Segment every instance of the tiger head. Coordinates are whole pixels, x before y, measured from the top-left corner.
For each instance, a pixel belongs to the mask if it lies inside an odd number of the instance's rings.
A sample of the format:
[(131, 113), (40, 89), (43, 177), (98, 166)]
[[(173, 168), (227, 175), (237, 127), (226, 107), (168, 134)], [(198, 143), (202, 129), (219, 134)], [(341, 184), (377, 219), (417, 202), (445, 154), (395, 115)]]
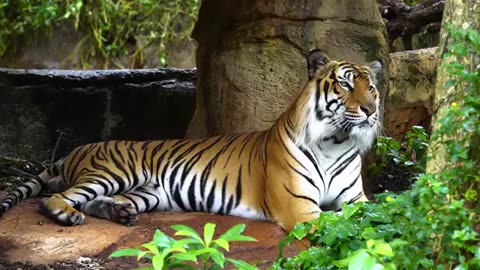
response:
[(309, 111), (305, 128), (306, 137), (310, 144), (330, 136), (345, 135), (354, 139), (361, 153), (369, 149), (372, 144), (379, 128), (379, 109), (380, 101), (376, 83), (383, 70), (382, 64), (378, 61), (363, 65), (359, 65), (343, 61), (331, 61), (327, 55), (318, 49), (311, 52), (308, 58), (308, 68), (310, 81), (305, 90)]

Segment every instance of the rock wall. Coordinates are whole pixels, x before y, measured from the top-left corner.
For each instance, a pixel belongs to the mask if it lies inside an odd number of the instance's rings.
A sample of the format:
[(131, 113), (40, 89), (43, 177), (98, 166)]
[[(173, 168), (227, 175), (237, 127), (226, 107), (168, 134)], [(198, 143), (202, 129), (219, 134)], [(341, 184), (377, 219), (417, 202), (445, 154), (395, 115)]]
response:
[[(195, 104), (194, 92), (196, 80), (196, 70), (182, 70), (172, 69), (125, 71), (74, 71), (18, 70), (0, 69), (0, 156), (20, 157), (37, 160), (49, 159), (61, 132), (66, 133), (62, 136), (56, 153), (57, 157), (67, 153), (74, 147), (86, 143), (109, 139), (128, 139), (132, 140), (182, 138), (184, 135), (194, 110)], [(390, 54), (390, 95), (386, 97), (384, 134), (399, 138), (414, 125), (430, 126), (436, 69), (436, 48)], [(267, 113), (248, 120), (254, 123), (261, 122), (274, 116)], [(257, 98), (268, 102), (261, 92)], [(278, 87), (285, 88), (280, 80)], [(235, 100), (240, 103), (245, 101)]]
[(429, 130), (431, 121), (433, 101), (435, 90), (437, 59), (437, 48), (431, 48), (412, 51), (399, 52), (390, 54), (390, 65), (389, 94), (386, 99), (384, 127), (385, 135), (394, 137), (399, 139), (414, 125), (420, 125)]
[(105, 71), (15, 70), (0, 69), (0, 155), (38, 160), (49, 160), (61, 132), (62, 134), (55, 156), (59, 157), (66, 154), (76, 146), (92, 142), (113, 139), (139, 140), (156, 139), (182, 138), (193, 113), (194, 93), (196, 77), (195, 70), (166, 69), (129, 71), (125, 70)]
[(313, 1), (275, 0), (242, 0), (238, 1), (204, 0), (200, 9), (199, 18), (192, 35), (198, 41), (197, 60), (198, 74), (197, 109), (188, 133), (189, 137), (203, 137), (214, 134), (235, 133), (268, 128), (296, 97), (307, 81), (307, 72), (306, 55), (315, 48), (322, 49), (334, 59), (345, 59), (360, 63), (379, 59), (388, 64), (388, 47), (384, 38), (385, 29), (375, 1), (365, 0), (352, 1), (344, 0)]

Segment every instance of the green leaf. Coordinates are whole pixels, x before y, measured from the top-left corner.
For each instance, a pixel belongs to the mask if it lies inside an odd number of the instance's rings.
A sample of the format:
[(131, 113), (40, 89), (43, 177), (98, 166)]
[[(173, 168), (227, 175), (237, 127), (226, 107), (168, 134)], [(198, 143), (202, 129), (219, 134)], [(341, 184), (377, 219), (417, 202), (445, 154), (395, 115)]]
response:
[(109, 257), (110, 258), (120, 257), (129, 256), (138, 256), (138, 254), (142, 251), (138, 249), (128, 248), (126, 249), (124, 249), (118, 250), (112, 253)]
[(390, 262), (391, 263), (387, 263), (385, 264), (383, 269), (386, 270), (395, 270), (397, 269), (395, 264)]
[(146, 251), (142, 251), (138, 254), (137, 259), (138, 260), (139, 260), (144, 257), (144, 256), (148, 254), (148, 252)]
[(204, 236), (205, 246), (208, 247), (210, 246), (211, 241), (212, 241), (215, 230), (216, 225), (212, 223), (206, 223), (204, 227)]
[(213, 249), (209, 254), (212, 259), (215, 263), (223, 268), (224, 266), (225, 261), (225, 257), (223, 253), (215, 249)]
[(195, 255), (188, 252), (184, 253), (177, 253), (172, 255), (171, 258), (173, 258), (180, 261), (188, 261), (197, 262), (197, 257)]
[(348, 219), (354, 215), (352, 214), (354, 214), (361, 208), (362, 204), (360, 203), (354, 203), (356, 204), (352, 204), (348, 205), (349, 204), (343, 204), (342, 207), (342, 213), (345, 218)]
[(152, 243), (159, 247), (168, 247), (172, 246), (175, 242), (175, 239), (171, 238), (161, 231), (157, 229), (155, 232)]
[(162, 270), (165, 262), (164, 261), (164, 257), (161, 255), (154, 255), (152, 259), (152, 264), (155, 270)]
[(345, 259), (337, 260), (332, 262), (333, 264), (334, 265), (339, 268), (346, 268), (348, 266), (349, 262), (349, 258), (343, 258)]
[(376, 267), (376, 259), (372, 256), (365, 251), (367, 250), (362, 249), (360, 250), (359, 250), (350, 257), (348, 266), (348, 270), (365, 270), (382, 269), (377, 266)]
[(297, 223), (294, 228), (290, 233), (297, 239), (299, 240), (305, 237), (311, 228), (312, 227), (311, 223)]
[(238, 224), (234, 226), (221, 235), (220, 235), (219, 239), (223, 239), (229, 241), (235, 241), (231, 239), (234, 237), (241, 235), (245, 228), (245, 224)]
[(205, 245), (205, 244), (200, 236), (195, 230), (190, 227), (184, 225), (176, 224), (178, 225), (173, 225), (170, 227), (177, 231), (176, 232), (174, 235), (177, 236), (187, 236), (197, 240), (199, 240), (197, 241), (203, 245)]
[(228, 258), (227, 261), (233, 264), (237, 269), (246, 270), (258, 270), (258, 268), (257, 267), (246, 262), (242, 260), (237, 260)]
[(158, 250), (157, 246), (150, 242), (151, 243), (147, 243), (140, 245), (145, 248), (155, 255), (158, 255), (159, 254), (159, 250)]
[(203, 248), (203, 245), (199, 245), (197, 244), (202, 244), (197, 239), (189, 238), (185, 238), (175, 241), (175, 242), (172, 247), (182, 247), (186, 248), (188, 247), (190, 249), (195, 248), (195, 246), (202, 246)]
[(220, 235), (219, 239), (223, 239), (229, 242), (234, 241), (252, 241), (256, 242), (257, 241), (255, 238), (248, 236), (241, 235), (245, 228), (245, 224), (237, 224), (231, 228), (221, 235)]
[(375, 254), (384, 255), (384, 256), (393, 257), (393, 252), (391, 246), (387, 243), (381, 243), (377, 242), (375, 245), (374, 249), (371, 251)]
[(229, 251), (229, 243), (224, 239), (217, 239), (213, 241), (213, 242), (227, 251)]

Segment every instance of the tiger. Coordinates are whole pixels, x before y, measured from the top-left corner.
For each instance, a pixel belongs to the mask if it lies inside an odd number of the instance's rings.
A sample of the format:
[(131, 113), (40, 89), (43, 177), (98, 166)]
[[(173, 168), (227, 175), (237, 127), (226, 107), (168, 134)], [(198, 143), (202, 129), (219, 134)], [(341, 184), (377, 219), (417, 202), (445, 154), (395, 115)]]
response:
[(6, 196), (0, 206), (0, 217), (19, 202), (29, 197), (38, 195), (42, 190), (49, 190), (54, 194), (43, 200), (39, 208), (58, 224), (71, 226), (83, 224), (87, 215), (109, 220), (128, 226), (134, 226), (141, 212), (152, 211), (206, 212), (274, 222), (287, 231), (292, 230), (297, 223), (309, 221), (317, 217), (324, 211), (340, 211), (343, 203), (351, 203), (367, 200), (363, 188), (361, 172), (361, 155), (371, 147), (379, 129), (379, 92), (376, 86), (378, 78), (382, 75), (382, 62), (376, 61), (363, 65), (340, 60), (331, 60), (325, 52), (315, 48), (307, 57), (308, 82), (291, 105), (273, 124), (269, 129), (250, 133), (221, 135), (202, 139), (186, 139), (139, 141), (106, 141), (79, 146), (64, 158), (57, 161), (38, 175), (27, 180)]

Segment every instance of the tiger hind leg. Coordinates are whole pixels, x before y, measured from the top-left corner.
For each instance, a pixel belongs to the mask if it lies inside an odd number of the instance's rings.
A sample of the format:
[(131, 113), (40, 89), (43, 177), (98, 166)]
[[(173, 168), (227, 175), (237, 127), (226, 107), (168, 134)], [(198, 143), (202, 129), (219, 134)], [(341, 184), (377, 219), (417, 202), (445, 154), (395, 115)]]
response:
[(131, 226), (137, 222), (139, 213), (156, 209), (160, 202), (159, 195), (155, 193), (154, 189), (150, 187), (141, 187), (126, 194), (116, 195), (112, 197), (102, 196), (81, 205), (81, 211), (86, 214), (105, 219), (111, 220), (122, 225)]

